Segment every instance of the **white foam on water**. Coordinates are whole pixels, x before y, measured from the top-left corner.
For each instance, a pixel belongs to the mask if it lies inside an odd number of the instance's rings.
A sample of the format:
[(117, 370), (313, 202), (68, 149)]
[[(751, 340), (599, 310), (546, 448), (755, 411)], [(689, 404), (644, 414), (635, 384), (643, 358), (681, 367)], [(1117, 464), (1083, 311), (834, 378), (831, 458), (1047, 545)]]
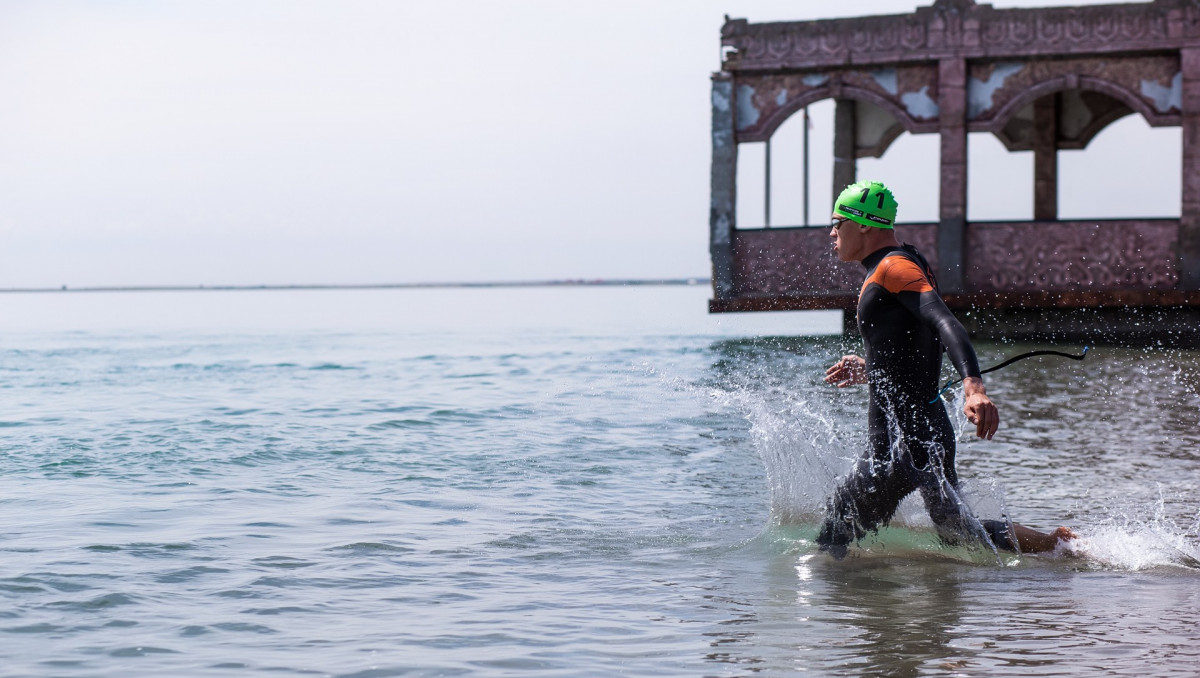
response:
[(1146, 512), (1151, 514), (1149, 518), (1139, 518), (1137, 508), (1128, 507), (1111, 509), (1111, 513), (1094, 526), (1080, 529), (1078, 539), (1060, 544), (1056, 552), (1083, 558), (1100, 567), (1133, 571), (1164, 567), (1200, 569), (1200, 547), (1196, 535), (1196, 524), (1189, 529), (1181, 527), (1168, 517), (1166, 511), (1167, 499), (1160, 495), (1159, 501)]

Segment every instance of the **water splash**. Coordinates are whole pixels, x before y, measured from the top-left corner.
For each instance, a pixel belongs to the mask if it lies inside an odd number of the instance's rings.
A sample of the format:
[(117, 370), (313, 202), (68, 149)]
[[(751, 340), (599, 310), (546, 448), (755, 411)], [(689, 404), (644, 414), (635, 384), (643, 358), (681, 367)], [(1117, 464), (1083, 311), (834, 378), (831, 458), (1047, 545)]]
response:
[(1200, 523), (1200, 514), (1191, 529), (1184, 529), (1167, 515), (1168, 502), (1160, 487), (1159, 499), (1152, 508), (1150, 518), (1140, 518), (1136, 507), (1129, 507), (1110, 509), (1111, 513), (1097, 522), (1094, 527), (1080, 530), (1080, 538), (1060, 545), (1059, 552), (1082, 558), (1097, 567), (1134, 571), (1164, 567), (1172, 567), (1200, 570), (1200, 549), (1197, 544), (1196, 533)]
[(846, 417), (839, 416), (836, 405), (828, 401), (806, 396), (803, 391), (751, 376), (741, 383), (726, 385), (709, 393), (716, 401), (741, 413), (749, 423), (751, 442), (762, 463), (766, 476), (773, 522), (778, 525), (816, 524), (823, 512), (825, 496), (858, 456), (862, 435)]
[[(737, 357), (712, 395), (720, 403), (740, 411), (750, 424), (751, 441), (765, 469), (771, 505), (771, 515), (777, 538), (795, 538), (808, 548), (824, 518), (826, 501), (866, 447), (866, 393), (864, 389), (840, 390), (824, 385), (803, 384), (778, 376), (815, 372), (816, 364), (796, 365), (797, 357), (775, 354), (759, 345)], [(1002, 560), (976, 515), (1007, 520), (1003, 495), (996, 482), (960, 483), (956, 488), (941, 477), (941, 491), (951, 494), (949, 502), (957, 506), (957, 534), (969, 534), (978, 547), (958, 547), (985, 551), (984, 558), (998, 563)], [(917, 493), (904, 500), (889, 523), (894, 529), (871, 533), (859, 543), (860, 550), (945, 551), (948, 547), (941, 539)], [(961, 413), (952, 423), (959, 437), (967, 425)], [(940, 477), (941, 464), (934, 462), (934, 467)], [(899, 442), (898, 428), (892, 437)], [(800, 362), (815, 363), (811, 357)], [(932, 460), (941, 457), (931, 451)], [(952, 407), (961, 411), (961, 403)]]

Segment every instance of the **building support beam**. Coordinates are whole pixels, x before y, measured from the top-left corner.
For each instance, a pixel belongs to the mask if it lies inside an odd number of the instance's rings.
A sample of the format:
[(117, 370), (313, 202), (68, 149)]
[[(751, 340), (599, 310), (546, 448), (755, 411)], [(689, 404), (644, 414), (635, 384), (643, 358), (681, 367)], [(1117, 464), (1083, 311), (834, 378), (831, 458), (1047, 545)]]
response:
[(1190, 47), (1179, 50), (1182, 70), (1182, 111), (1181, 116), (1182, 138), (1181, 217), (1178, 237), (1180, 254), (1180, 288), (1186, 290), (1200, 290), (1200, 48)]
[(837, 197), (844, 188), (856, 182), (856, 130), (857, 126), (856, 101), (847, 99), (837, 99), (835, 107), (834, 132), (833, 200), (831, 204), (836, 204)]
[(940, 130), (940, 175), (941, 189), (939, 201), (938, 250), (939, 260), (939, 280), (941, 291), (948, 294), (964, 292), (964, 253), (967, 201), (967, 137), (966, 118), (967, 72), (965, 59), (959, 58), (946, 58), (939, 62), (938, 98)]
[(1035, 221), (1054, 221), (1058, 219), (1058, 147), (1059, 94), (1055, 93), (1036, 100), (1033, 105), (1034, 190), (1034, 205), (1033, 216)]
[(714, 296), (718, 300), (731, 299), (735, 294), (732, 238), (736, 225), (736, 196), (737, 150), (734, 122), (733, 77), (727, 72), (717, 72), (712, 77), (712, 151), (710, 195), (710, 250)]

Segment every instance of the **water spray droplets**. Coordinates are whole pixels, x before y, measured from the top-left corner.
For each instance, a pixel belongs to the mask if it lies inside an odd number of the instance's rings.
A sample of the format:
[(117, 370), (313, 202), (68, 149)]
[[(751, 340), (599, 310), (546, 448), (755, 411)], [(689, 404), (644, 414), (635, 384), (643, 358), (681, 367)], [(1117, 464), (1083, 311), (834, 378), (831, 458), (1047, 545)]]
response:
[(1183, 529), (1167, 515), (1168, 502), (1160, 486), (1160, 494), (1149, 517), (1139, 517), (1139, 509), (1144, 512), (1146, 507), (1116, 506), (1092, 528), (1083, 531), (1079, 539), (1062, 545), (1062, 550), (1070, 554), (1082, 557), (1100, 567), (1133, 571), (1163, 567), (1176, 567), (1200, 570), (1200, 547), (1197, 543), (1196, 532), (1200, 524), (1200, 515), (1190, 529)]

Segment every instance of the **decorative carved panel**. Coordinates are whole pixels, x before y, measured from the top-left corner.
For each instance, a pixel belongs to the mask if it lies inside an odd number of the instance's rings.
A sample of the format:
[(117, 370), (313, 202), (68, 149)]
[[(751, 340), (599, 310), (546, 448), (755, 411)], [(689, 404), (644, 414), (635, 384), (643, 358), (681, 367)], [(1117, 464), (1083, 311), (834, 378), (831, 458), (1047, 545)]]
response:
[(731, 62), (726, 65), (727, 70), (747, 69), (769, 70), (805, 64), (842, 65), (847, 63), (846, 55), (856, 53), (883, 54), (898, 57), (905, 53), (926, 48), (928, 44), (928, 23), (924, 18), (913, 15), (867, 17), (851, 20), (817, 21), (758, 24), (752, 25), (741, 19), (728, 21), (722, 29), (723, 44), (737, 47), (736, 66)]
[(793, 113), (816, 100), (833, 97), (836, 92), (847, 98), (862, 98), (883, 108), (911, 132), (935, 132), (938, 113), (937, 69), (933, 64), (865, 70), (859, 69), (831, 69), (823, 71), (781, 74), (748, 74), (736, 76), (736, 128), (739, 142), (766, 140)]
[[(1174, 250), (1177, 244), (1178, 220), (1123, 220), (1119, 221), (984, 223), (967, 225), (967, 292), (1101, 292), (1123, 290), (1173, 290), (1178, 284)], [(734, 234), (735, 284), (738, 295), (857, 294), (862, 281), (861, 265), (837, 260), (826, 228), (739, 230)], [(899, 240), (915, 245), (937, 268), (936, 224), (901, 224), (897, 229)]]
[(967, 233), (967, 287), (970, 292), (1058, 292), (1133, 290), (1170, 290), (1178, 285), (1176, 253), (1178, 220), (1123, 220), (1098, 222), (1004, 223), (970, 224)]
[(857, 291), (853, 266), (838, 261), (833, 251), (827, 228), (807, 228), (803, 229), (772, 229), (737, 231), (734, 236), (735, 286), (738, 295), (782, 295), (790, 293), (847, 293)]
[(1117, 5), (1102, 7), (1072, 7), (1025, 10), (998, 10), (982, 7), (975, 8), (980, 20), (980, 47), (987, 53), (1024, 54), (1086, 50), (1103, 51), (1162, 45), (1170, 39), (1168, 3), (1160, 3), (1135, 5)]
[(1086, 7), (996, 9), (987, 4), (939, 2), (906, 15), (876, 16), (833, 20), (752, 24), (743, 19), (728, 20), (722, 30), (722, 43), (735, 49), (722, 68), (728, 71), (777, 71), (783, 69), (858, 66), (883, 63), (909, 63), (937, 60), (950, 52), (969, 59), (988, 59), (1086, 53), (1103, 54), (1178, 49), (1191, 33), (1200, 33), (1200, 10), (1189, 0), (1159, 0), (1148, 2)]
[[(828, 227), (783, 229), (739, 230), (734, 234), (735, 286), (738, 295), (837, 294), (857, 294), (863, 280), (863, 270), (860, 264), (839, 262), (834, 253)], [(937, 267), (936, 226), (932, 224), (901, 224), (897, 229), (897, 237), (919, 248), (933, 267)]]
[(970, 63), (968, 70), (968, 106), (967, 115), (971, 130), (998, 131), (1032, 99), (1066, 89), (1100, 91), (1140, 112), (1153, 125), (1179, 125), (1182, 88), (1179, 55), (1154, 55), (1150, 56), (1099, 57), (1022, 61), (984, 62)]

